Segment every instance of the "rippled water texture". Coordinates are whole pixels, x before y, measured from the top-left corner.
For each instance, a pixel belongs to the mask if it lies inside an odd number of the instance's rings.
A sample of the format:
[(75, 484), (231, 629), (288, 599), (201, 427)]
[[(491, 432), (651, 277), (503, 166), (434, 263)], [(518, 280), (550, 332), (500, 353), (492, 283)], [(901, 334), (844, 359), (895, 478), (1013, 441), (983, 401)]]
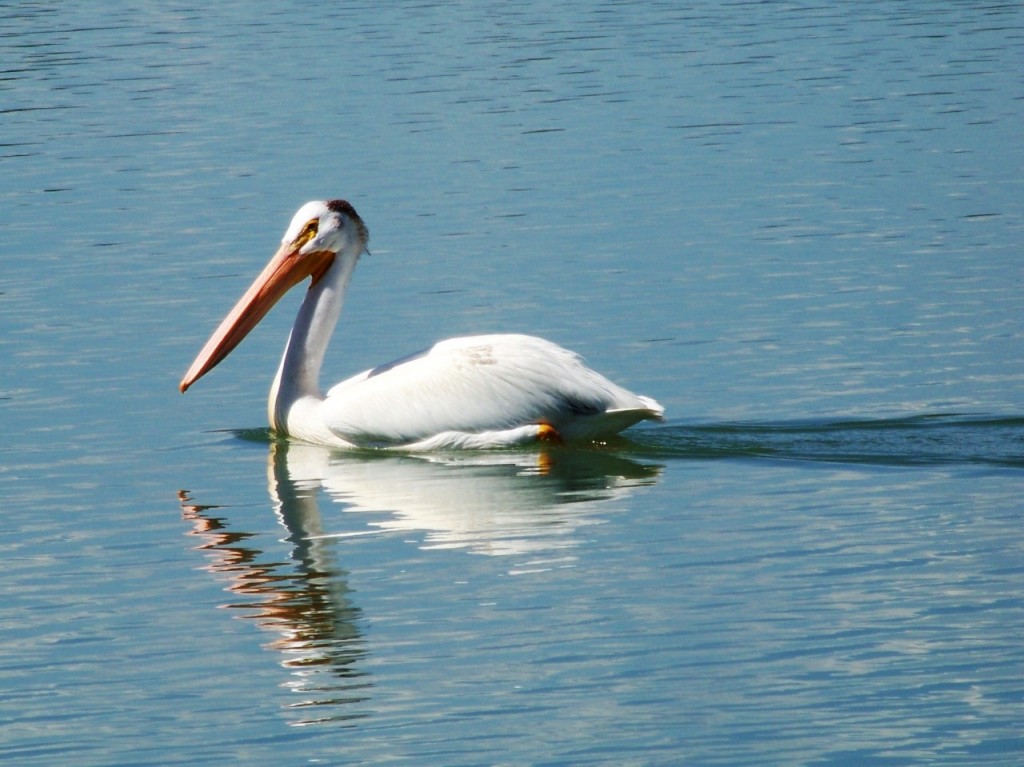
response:
[[(21, 765), (413, 764), (418, 765), (1017, 765), (1024, 761), (1024, 504), (1024, 336), (1021, 309), (1024, 226), (1024, 11), (1016, 4), (553, 3), (304, 5), (280, 2), (189, 5), (6, 2), (0, 9), (0, 494), (3, 501), (0, 590), (0, 761)], [(457, 334), (510, 331), (540, 334), (583, 354), (598, 371), (665, 404), (668, 418), (607, 445), (423, 456), (339, 453), (277, 439), (266, 429), (265, 396), (299, 298), (290, 297), (219, 367), (182, 397), (175, 385), (209, 334), (273, 251), (293, 211), (306, 199), (347, 197), (372, 231), (328, 359), (325, 384)]]

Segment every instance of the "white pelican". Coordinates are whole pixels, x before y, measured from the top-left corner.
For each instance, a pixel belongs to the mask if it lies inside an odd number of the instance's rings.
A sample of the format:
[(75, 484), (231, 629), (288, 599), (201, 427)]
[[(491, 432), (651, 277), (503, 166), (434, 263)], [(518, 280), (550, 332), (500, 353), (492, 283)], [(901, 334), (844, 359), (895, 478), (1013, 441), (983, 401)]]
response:
[(182, 392), (226, 357), (289, 289), (308, 277), (312, 279), (291, 332), (269, 396), (269, 419), (273, 430), (307, 442), (345, 448), (383, 447), (410, 450), (499, 448), (539, 441), (596, 440), (607, 438), (644, 419), (661, 419), (664, 410), (655, 400), (628, 392), (587, 367), (577, 355), (544, 339), (523, 335), (483, 335), (453, 338), (438, 342), (430, 349), (363, 372), (332, 387), (324, 396), (318, 386), (319, 371), (355, 267), (368, 242), (368, 230), (352, 206), (344, 200), (311, 201), (296, 211), (277, 252), (207, 342), (179, 384)]

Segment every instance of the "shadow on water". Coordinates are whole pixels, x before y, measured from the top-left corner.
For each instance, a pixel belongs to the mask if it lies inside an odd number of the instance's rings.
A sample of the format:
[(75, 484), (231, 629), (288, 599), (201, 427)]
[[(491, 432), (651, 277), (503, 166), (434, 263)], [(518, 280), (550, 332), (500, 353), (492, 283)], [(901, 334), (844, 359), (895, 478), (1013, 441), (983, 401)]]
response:
[(629, 454), (656, 459), (711, 459), (764, 458), (778, 460), (862, 464), (899, 467), (906, 466), (970, 465), (1024, 469), (1024, 417), (965, 414), (933, 414), (890, 419), (802, 420), (776, 422), (745, 422), (692, 425), (670, 423), (664, 426), (636, 431), (628, 444)]

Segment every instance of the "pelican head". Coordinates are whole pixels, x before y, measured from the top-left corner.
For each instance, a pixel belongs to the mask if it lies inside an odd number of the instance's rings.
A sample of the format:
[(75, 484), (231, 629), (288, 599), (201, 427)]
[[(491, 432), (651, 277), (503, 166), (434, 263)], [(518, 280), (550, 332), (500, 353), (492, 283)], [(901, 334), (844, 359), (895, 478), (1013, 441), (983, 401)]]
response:
[(367, 228), (351, 204), (343, 200), (309, 201), (297, 211), (287, 229), (277, 252), (207, 342), (181, 381), (179, 387), (183, 393), (197, 380), (212, 369), (232, 351), (290, 289), (308, 277), (312, 277), (310, 287), (315, 286), (326, 274), (339, 254), (343, 253), (356, 260), (365, 250), (369, 237)]
[(356, 254), (361, 254), (365, 249), (369, 236), (367, 228), (351, 204), (344, 200), (312, 201), (305, 204), (295, 213), (282, 239), (282, 249), (287, 248), (302, 256), (323, 252), (337, 253), (355, 246)]

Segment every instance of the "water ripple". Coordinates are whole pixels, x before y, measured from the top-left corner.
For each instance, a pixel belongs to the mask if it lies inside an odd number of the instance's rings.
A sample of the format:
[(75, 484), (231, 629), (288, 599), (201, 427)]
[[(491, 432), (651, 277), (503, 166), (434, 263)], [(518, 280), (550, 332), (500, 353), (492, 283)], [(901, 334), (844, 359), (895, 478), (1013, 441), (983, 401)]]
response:
[(736, 458), (751, 457), (806, 461), (902, 466), (981, 465), (1024, 469), (1024, 417), (975, 414), (925, 414), (898, 418), (719, 423), (703, 425), (670, 424), (664, 427), (637, 432), (637, 441), (644, 455), (666, 458)]

